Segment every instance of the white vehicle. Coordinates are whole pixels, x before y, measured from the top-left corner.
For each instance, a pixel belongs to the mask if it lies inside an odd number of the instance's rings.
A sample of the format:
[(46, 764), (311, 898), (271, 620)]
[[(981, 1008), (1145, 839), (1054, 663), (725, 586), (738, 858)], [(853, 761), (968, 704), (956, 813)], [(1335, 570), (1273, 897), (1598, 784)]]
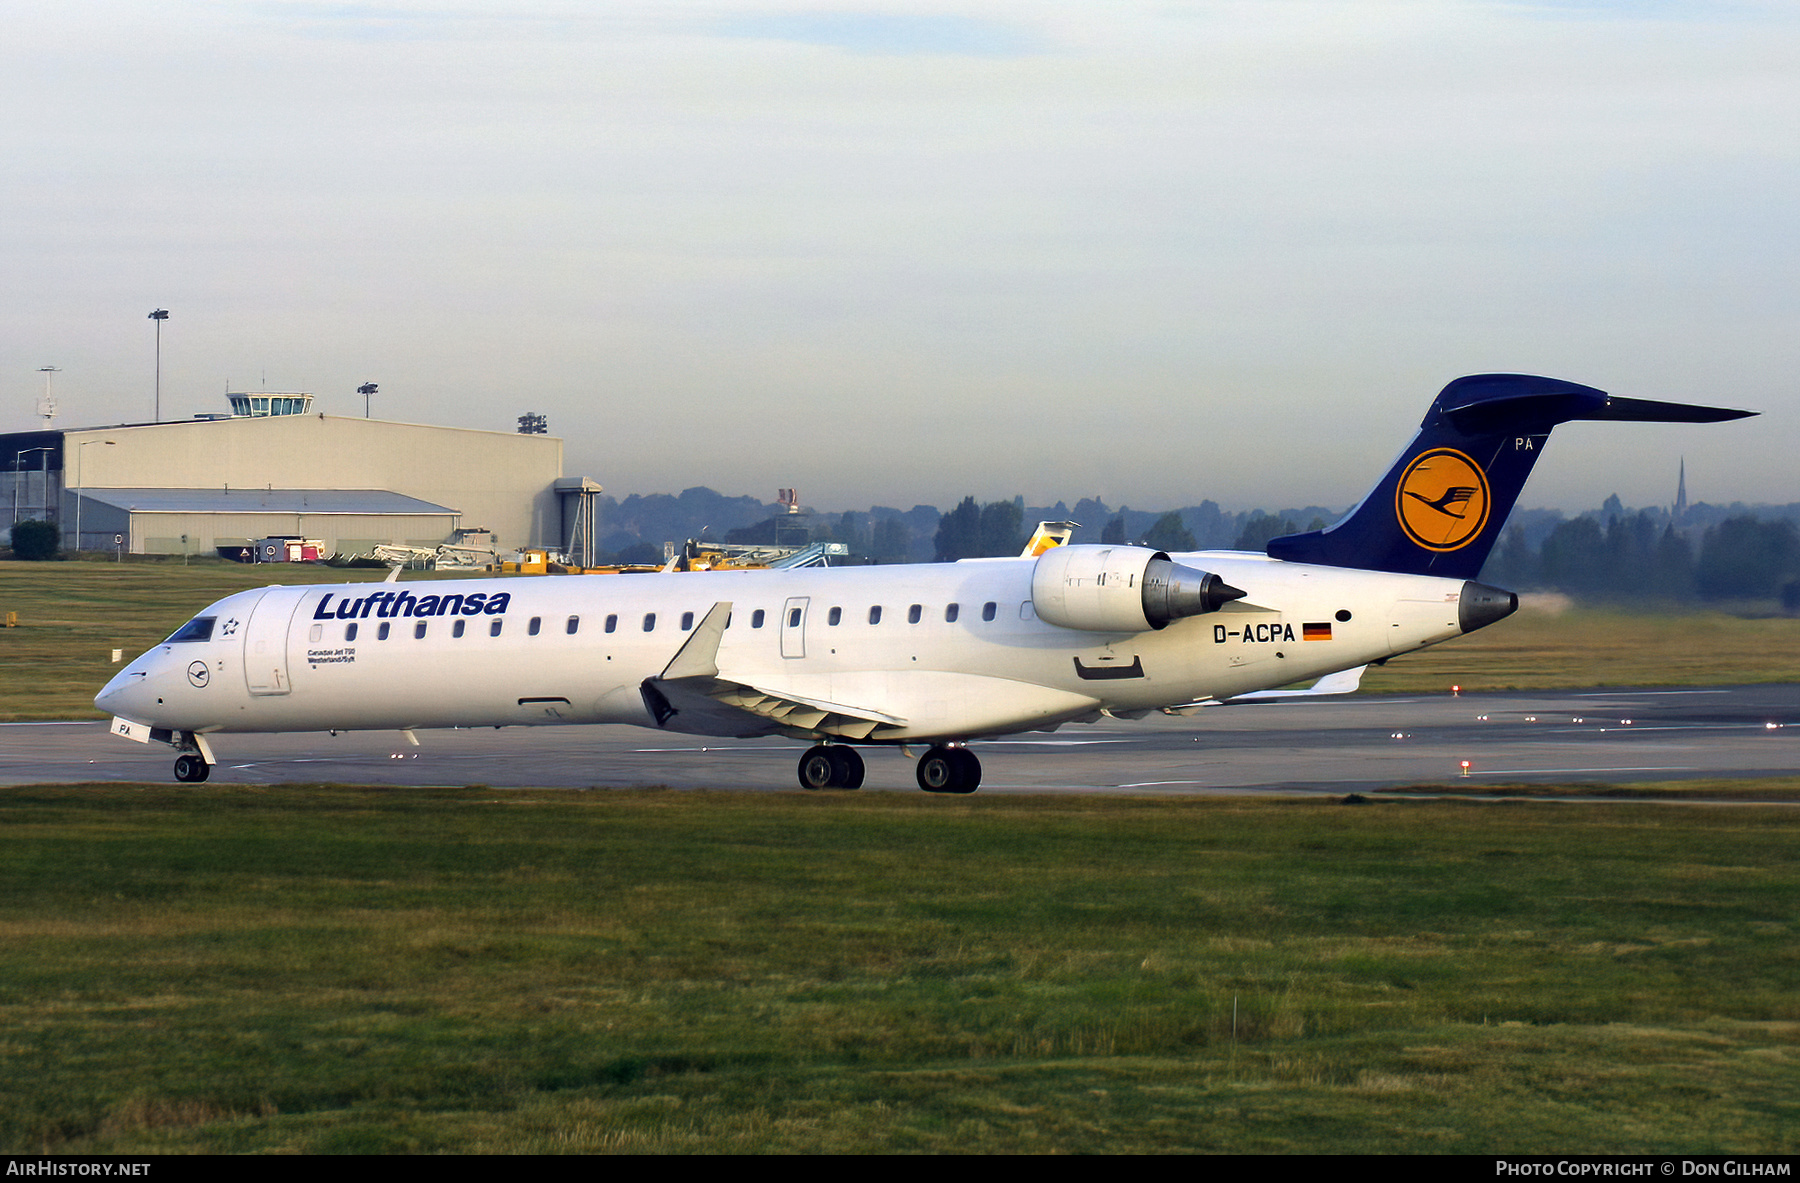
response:
[[(1231, 551), (1170, 554), (1126, 545), (1061, 545), (1015, 558), (901, 566), (751, 570), (691, 575), (604, 576), (270, 587), (221, 599), (119, 673), (96, 698), (119, 736), (176, 747), (175, 778), (203, 782), (215, 760), (209, 737), (225, 733), (618, 723), (712, 736), (782, 735), (813, 742), (798, 763), (803, 787), (860, 787), (864, 767), (855, 745), (920, 745), (916, 780), (928, 792), (973, 792), (982, 775), (970, 741), (1153, 710), (1179, 711), (1350, 670), (1485, 627), (1515, 611), (1517, 596), (1474, 581), (1553, 426), (1572, 420), (1707, 422), (1743, 417), (1747, 412), (1620, 398), (1564, 381), (1519, 375), (1481, 375), (1452, 381), (1431, 405), (1419, 432), (1367, 497), (1331, 528), (1274, 539), (1263, 554)], [(1353, 687), (1354, 676), (1321, 682), (1321, 694)]]

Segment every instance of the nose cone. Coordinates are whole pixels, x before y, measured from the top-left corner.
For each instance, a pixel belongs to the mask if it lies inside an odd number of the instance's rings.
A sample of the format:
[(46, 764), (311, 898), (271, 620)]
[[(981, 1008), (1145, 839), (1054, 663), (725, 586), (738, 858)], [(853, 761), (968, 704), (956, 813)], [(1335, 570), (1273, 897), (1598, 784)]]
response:
[(146, 684), (148, 677), (138, 660), (112, 678), (94, 699), (96, 707), (105, 712), (143, 722), (151, 721), (149, 708), (154, 705), (154, 695), (150, 693)]

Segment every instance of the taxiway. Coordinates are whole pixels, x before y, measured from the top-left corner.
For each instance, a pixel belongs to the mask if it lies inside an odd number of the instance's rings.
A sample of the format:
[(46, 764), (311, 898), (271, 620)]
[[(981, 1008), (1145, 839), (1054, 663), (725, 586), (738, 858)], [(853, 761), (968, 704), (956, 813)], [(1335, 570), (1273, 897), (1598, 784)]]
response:
[[(1419, 783), (1573, 782), (1605, 783), (1800, 774), (1800, 684), (1738, 687), (1619, 689), (1420, 696), (1358, 696), (1213, 707), (1189, 719), (1154, 715), (1139, 721), (1109, 721), (977, 744), (986, 771), (981, 792), (1106, 792), (1165, 794), (1363, 791)], [(604, 788), (642, 786), (797, 791), (794, 768), (805, 744), (781, 740), (712, 740), (620, 726), (421, 731), (415, 748), (394, 732), (216, 736), (213, 785), (313, 781), (385, 785)], [(0, 724), (0, 784), (171, 781), (169, 749), (116, 739), (94, 723)], [(862, 748), (869, 769), (864, 791), (916, 791), (911, 761), (897, 749)]]

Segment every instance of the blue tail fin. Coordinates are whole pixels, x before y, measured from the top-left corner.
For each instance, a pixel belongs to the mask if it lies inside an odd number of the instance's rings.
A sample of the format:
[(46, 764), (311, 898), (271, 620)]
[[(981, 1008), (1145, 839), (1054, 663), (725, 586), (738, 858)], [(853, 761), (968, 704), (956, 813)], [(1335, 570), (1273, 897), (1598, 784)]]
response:
[(1326, 529), (1275, 538), (1265, 548), (1271, 557), (1294, 562), (1471, 579), (1477, 576), (1554, 426), (1574, 420), (1712, 422), (1745, 417), (1753, 412), (1612, 397), (1596, 389), (1554, 379), (1524, 375), (1494, 374), (1459, 378), (1447, 385), (1434, 401), (1414, 439), (1372, 491), (1340, 521)]

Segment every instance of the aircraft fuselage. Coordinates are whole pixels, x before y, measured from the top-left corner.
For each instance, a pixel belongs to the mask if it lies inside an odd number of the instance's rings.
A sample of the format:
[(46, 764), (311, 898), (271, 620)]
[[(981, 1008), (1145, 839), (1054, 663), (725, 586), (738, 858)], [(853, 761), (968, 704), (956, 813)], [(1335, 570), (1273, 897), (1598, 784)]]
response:
[[(270, 587), (228, 596), (199, 615), (214, 620), (208, 640), (161, 643), (121, 671), (96, 700), (105, 710), (154, 727), (195, 733), (383, 729), (575, 723), (658, 724), (640, 687), (660, 675), (715, 604), (731, 605), (716, 657), (719, 678), (807, 703), (842, 704), (884, 718), (857, 741), (957, 741), (1043, 727), (1071, 720), (1229, 697), (1368, 663), (1458, 635), (1463, 580), (1311, 567), (1244, 552), (1202, 552), (1171, 557), (1218, 574), (1247, 595), (1217, 610), (1137, 633), (1083, 632), (1045, 622), (1031, 604), (1033, 559), (970, 560), (954, 564)], [(679, 712), (660, 725), (700, 733), (827, 735), (798, 708), (781, 717), (745, 713), (729, 728)]]

